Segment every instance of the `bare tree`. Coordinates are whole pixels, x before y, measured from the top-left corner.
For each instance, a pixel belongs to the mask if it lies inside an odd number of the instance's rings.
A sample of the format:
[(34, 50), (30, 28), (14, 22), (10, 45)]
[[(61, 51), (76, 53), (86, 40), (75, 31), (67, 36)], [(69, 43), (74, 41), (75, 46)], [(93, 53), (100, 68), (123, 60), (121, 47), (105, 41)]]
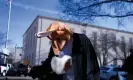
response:
[(114, 61), (114, 64), (117, 65), (117, 60), (121, 60), (122, 59), (121, 56), (118, 51), (119, 47), (119, 40), (116, 39), (116, 35), (114, 33), (110, 36), (112, 36), (112, 51), (114, 51), (115, 52), (114, 57), (112, 61)]
[(95, 48), (97, 55), (96, 53), (99, 63), (100, 67), (102, 64), (101, 55), (98, 49), (98, 45), (97, 40), (98, 42), (98, 37), (97, 32), (92, 32), (90, 39), (94, 47), (94, 50)]
[(126, 60), (126, 56), (127, 57), (129, 52), (130, 46), (128, 46), (132, 43), (126, 42), (124, 37), (121, 37), (121, 40), (119, 42), (119, 46), (122, 56), (122, 62), (125, 58)]
[(124, 37), (121, 37), (121, 39), (117, 39), (116, 34), (112, 32), (108, 31), (102, 31), (101, 29), (100, 34), (96, 33), (98, 32), (94, 32), (92, 33), (90, 38), (92, 43), (93, 43), (93, 45), (97, 52), (97, 57), (99, 61), (100, 66), (103, 66), (109, 64), (111, 62), (115, 62), (113, 63), (117, 65), (117, 61), (119, 60), (123, 62), (126, 57), (129, 56), (129, 50), (132, 46), (133, 47), (132, 37), (130, 40), (129, 38), (129, 42), (124, 39)]
[(115, 50), (116, 56), (116, 60), (121, 60), (123, 62), (126, 57), (129, 56), (129, 50), (132, 46), (133, 45), (132, 42), (129, 41), (129, 42), (124, 39), (126, 38), (122, 37), (120, 37), (122, 38), (118, 40), (114, 39), (113, 40), (112, 48), (114, 52)]
[(90, 22), (94, 21), (97, 18), (101, 17), (102, 18), (117, 18), (118, 23), (121, 24), (122, 24), (122, 20), (130, 18), (133, 16), (133, 0), (59, 0), (59, 2), (61, 5), (61, 11), (65, 14), (65, 18), (68, 18), (75, 21), (84, 21), (88, 20), (86, 21)]
[[(2, 32), (0, 32), (0, 46), (3, 46), (5, 44), (6, 40), (6, 34)], [(8, 40), (8, 43), (11, 44), (13, 42), (10, 40)]]
[(108, 55), (109, 51), (110, 48), (111, 50), (112, 45), (111, 41), (112, 43), (112, 38), (109, 32), (107, 31), (103, 32), (105, 33), (101, 32), (99, 38), (99, 49), (102, 54), (103, 58), (103, 63), (102, 64), (103, 66), (108, 64), (107, 60), (109, 57), (109, 53)]
[(112, 43), (113, 39), (112, 34), (111, 32), (105, 31), (103, 32), (101, 29), (99, 36), (95, 31), (91, 36), (91, 38), (90, 38), (93, 44), (93, 45), (97, 52), (97, 56), (101, 67), (102, 66), (103, 66), (107, 64), (108, 62), (107, 63), (107, 58), (109, 58), (109, 56), (113, 57), (115, 57), (109, 54), (109, 49), (113, 48), (112, 47)]
[(4, 44), (5, 42), (5, 37), (6, 37), (4, 33), (0, 32), (0, 46)]

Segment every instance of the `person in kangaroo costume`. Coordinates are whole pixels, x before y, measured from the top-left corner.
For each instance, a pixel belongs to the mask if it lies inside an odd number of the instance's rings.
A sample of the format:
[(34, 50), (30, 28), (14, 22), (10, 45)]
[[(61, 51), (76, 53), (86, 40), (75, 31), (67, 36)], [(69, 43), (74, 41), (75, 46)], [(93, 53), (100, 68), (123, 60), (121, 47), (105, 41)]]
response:
[(39, 38), (47, 37), (51, 42), (52, 43), (51, 46), (48, 57), (45, 61), (42, 62), (42, 65), (34, 66), (30, 71), (29, 75), (33, 78), (39, 78), (42, 80), (100, 80), (100, 71), (99, 67), (95, 50), (89, 38), (84, 34), (77, 33), (73, 32), (69, 26), (62, 22), (53, 22), (47, 29), (46, 31), (40, 32), (39, 32), (35, 35)]

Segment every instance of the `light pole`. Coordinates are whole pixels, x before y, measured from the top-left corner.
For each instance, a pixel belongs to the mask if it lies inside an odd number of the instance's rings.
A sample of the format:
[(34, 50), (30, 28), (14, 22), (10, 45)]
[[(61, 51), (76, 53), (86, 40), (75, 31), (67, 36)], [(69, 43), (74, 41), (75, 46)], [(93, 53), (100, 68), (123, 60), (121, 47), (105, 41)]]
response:
[(14, 64), (16, 60), (16, 53), (17, 43), (15, 46), (15, 51), (14, 60)]
[(8, 40), (8, 35), (10, 27), (10, 23), (11, 11), (11, 5), (12, 7), (11, 3), (12, 5), (12, 0), (10, 0), (8, 1), (9, 5), (9, 10), (8, 19), (8, 23), (6, 36), (5, 48), (7, 48)]

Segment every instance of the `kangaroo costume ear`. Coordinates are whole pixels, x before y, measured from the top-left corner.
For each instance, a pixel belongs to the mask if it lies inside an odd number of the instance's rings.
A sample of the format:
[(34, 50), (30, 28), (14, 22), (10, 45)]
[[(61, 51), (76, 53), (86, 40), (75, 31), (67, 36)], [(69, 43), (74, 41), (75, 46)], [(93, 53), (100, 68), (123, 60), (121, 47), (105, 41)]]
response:
[[(47, 37), (52, 34), (55, 30), (50, 30), (52, 31), (40, 32), (39, 32), (34, 35), (38, 38)], [(50, 38), (50, 37), (49, 36), (49, 38)]]
[(57, 74), (64, 74), (65, 72), (64, 68), (66, 63), (67, 63), (69, 60), (71, 64), (70, 65), (72, 64), (72, 60), (71, 56), (65, 55), (62, 57), (58, 57), (54, 56), (51, 61), (51, 67), (53, 71)]

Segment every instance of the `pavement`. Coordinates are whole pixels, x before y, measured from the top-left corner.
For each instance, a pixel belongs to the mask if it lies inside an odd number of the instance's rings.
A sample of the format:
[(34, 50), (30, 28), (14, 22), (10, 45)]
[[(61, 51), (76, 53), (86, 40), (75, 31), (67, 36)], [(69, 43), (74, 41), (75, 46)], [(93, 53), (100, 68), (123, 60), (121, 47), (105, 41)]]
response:
[(30, 77), (12, 77), (8, 76), (7, 75), (7, 79), (6, 78), (6, 77), (0, 77), (0, 80), (35, 80), (39, 80), (37, 79), (33, 79)]

